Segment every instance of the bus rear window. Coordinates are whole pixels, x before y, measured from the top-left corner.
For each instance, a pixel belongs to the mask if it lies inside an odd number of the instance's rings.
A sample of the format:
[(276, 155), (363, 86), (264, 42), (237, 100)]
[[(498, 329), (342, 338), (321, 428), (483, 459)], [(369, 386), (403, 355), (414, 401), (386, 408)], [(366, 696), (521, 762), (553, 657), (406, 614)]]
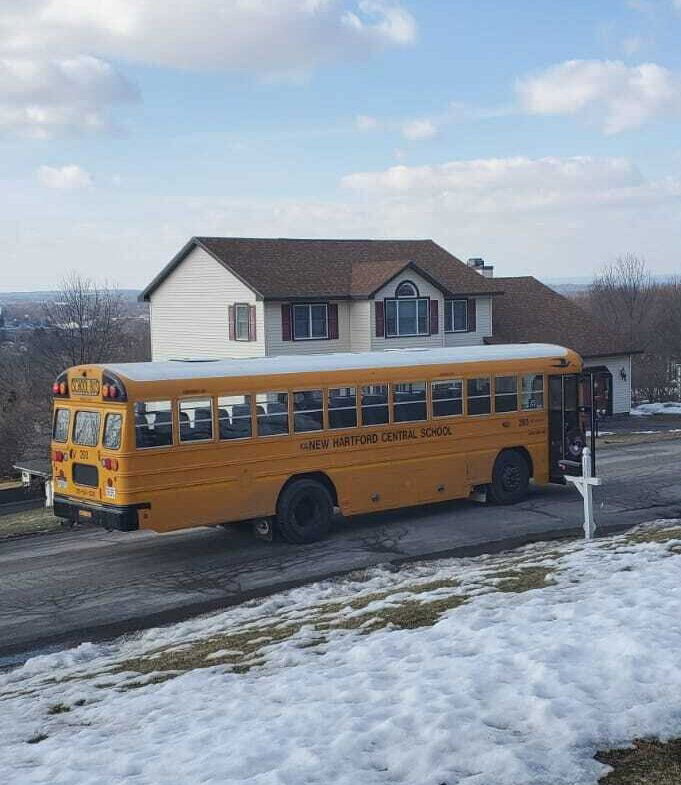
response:
[(70, 413), (68, 409), (62, 408), (58, 408), (55, 413), (53, 432), (53, 440), (59, 442), (66, 442), (68, 438), (68, 431), (70, 419)]
[(121, 443), (122, 415), (115, 413), (110, 413), (106, 415), (105, 421), (103, 441), (103, 447), (110, 449), (118, 449)]
[(77, 411), (75, 417), (73, 433), (73, 440), (74, 444), (93, 447), (98, 444), (100, 423), (100, 413), (91, 411)]

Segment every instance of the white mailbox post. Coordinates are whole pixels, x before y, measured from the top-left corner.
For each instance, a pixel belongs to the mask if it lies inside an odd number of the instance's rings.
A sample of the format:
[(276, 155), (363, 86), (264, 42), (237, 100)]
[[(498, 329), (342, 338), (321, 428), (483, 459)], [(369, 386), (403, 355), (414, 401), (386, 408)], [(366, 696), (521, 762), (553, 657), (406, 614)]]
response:
[(593, 477), (591, 471), (591, 452), (589, 448), (585, 447), (582, 454), (582, 476), (572, 476), (566, 475), (566, 480), (573, 483), (583, 497), (584, 509), (584, 528), (585, 538), (588, 540), (592, 539), (595, 533), (596, 526), (593, 515), (593, 501), (592, 492), (593, 486), (600, 486), (602, 482), (601, 478)]

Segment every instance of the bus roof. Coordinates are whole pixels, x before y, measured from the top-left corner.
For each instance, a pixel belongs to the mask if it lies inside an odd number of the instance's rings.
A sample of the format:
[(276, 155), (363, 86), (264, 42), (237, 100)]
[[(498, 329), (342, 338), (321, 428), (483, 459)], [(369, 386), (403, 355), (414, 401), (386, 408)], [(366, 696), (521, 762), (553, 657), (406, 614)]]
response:
[(126, 379), (137, 382), (190, 380), (200, 378), (239, 377), (350, 370), (366, 370), (376, 368), (394, 368), (449, 364), (522, 360), (548, 360), (554, 358), (565, 358), (570, 351), (564, 347), (548, 344), (508, 344), (490, 346), (482, 345), (431, 349), (421, 348), (352, 353), (335, 353), (312, 355), (295, 355), (217, 360), (172, 360), (160, 362), (143, 362), (106, 365), (108, 370)]

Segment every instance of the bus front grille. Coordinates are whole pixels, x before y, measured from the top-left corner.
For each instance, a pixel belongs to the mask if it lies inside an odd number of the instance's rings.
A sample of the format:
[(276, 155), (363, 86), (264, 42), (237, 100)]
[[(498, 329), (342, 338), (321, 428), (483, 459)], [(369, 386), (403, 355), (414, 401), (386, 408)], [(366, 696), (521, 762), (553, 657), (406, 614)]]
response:
[(74, 463), (72, 471), (73, 482), (76, 484), (93, 487), (98, 487), (98, 466), (78, 463)]

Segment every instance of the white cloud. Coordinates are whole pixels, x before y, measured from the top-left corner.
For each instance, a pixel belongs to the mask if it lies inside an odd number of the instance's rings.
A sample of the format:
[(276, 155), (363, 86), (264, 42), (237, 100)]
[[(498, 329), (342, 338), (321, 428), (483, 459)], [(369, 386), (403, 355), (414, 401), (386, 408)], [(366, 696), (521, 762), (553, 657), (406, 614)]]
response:
[(583, 114), (598, 121), (607, 133), (612, 134), (638, 127), (657, 117), (681, 111), (681, 79), (666, 68), (652, 63), (630, 66), (619, 61), (575, 60), (561, 63), (519, 81), (516, 86), (523, 108), (531, 114)]
[(357, 115), (355, 119), (355, 126), (358, 131), (363, 132), (371, 131), (377, 129), (379, 124), (377, 118), (367, 115)]
[(402, 127), (402, 133), (404, 137), (412, 141), (418, 141), (432, 138), (438, 133), (438, 129), (433, 121), (427, 118), (421, 118), (405, 122)]
[(44, 48), (51, 52), (92, 52), (100, 56), (173, 67), (241, 69), (262, 74), (306, 72), (324, 62), (362, 58), (386, 47), (410, 44), (416, 36), (416, 26), (412, 15), (395, 0), (219, 0), (194, 0), (190, 3), (161, 0), (16, 0), (0, 10), (0, 39), (6, 52), (31, 53)]
[(81, 55), (77, 57), (47, 60), (22, 57), (0, 58), (0, 131), (10, 131), (38, 138), (48, 138), (58, 134), (82, 131), (98, 131), (111, 127), (109, 108), (116, 104), (135, 99), (137, 94), (134, 87), (109, 64), (95, 57)]
[[(380, 171), (348, 174), (335, 198), (326, 200), (187, 197), (168, 195), (161, 200), (131, 191), (123, 201), (115, 189), (100, 189), (101, 217), (84, 221), (81, 208), (70, 199), (51, 200), (50, 210), (44, 210), (45, 197), (12, 183), (15, 199), (8, 200), (0, 220), (12, 230), (5, 287), (18, 289), (43, 285), (50, 274), (43, 258), (46, 243), (58, 248), (72, 267), (88, 271), (95, 257), (103, 267), (115, 264), (120, 285), (145, 285), (198, 227), (204, 234), (283, 237), (432, 237), (459, 257), (484, 256), (496, 261), (498, 274), (531, 274), (547, 277), (588, 275), (604, 261), (631, 249), (647, 257), (652, 267), (668, 275), (677, 272), (681, 221), (681, 180), (672, 178), (649, 179), (629, 160), (617, 158), (517, 158), (448, 161), (434, 166), (396, 166)], [(29, 203), (33, 212), (44, 216), (39, 223), (22, 221)]]
[(59, 167), (41, 166), (37, 171), (37, 177), (40, 183), (49, 188), (63, 190), (74, 190), (84, 188), (91, 186), (93, 181), (91, 174), (76, 165), (72, 164)]
[(252, 72), (264, 79), (304, 79), (312, 69), (330, 61), (358, 61), (386, 48), (410, 44), (416, 37), (415, 20), (396, 0), (194, 0), (190, 3), (162, 0), (13, 0), (0, 4), (0, 129), (41, 138), (79, 131), (105, 130), (111, 127), (110, 107), (135, 96), (135, 89), (108, 61), (117, 60), (188, 69), (229, 69)]

